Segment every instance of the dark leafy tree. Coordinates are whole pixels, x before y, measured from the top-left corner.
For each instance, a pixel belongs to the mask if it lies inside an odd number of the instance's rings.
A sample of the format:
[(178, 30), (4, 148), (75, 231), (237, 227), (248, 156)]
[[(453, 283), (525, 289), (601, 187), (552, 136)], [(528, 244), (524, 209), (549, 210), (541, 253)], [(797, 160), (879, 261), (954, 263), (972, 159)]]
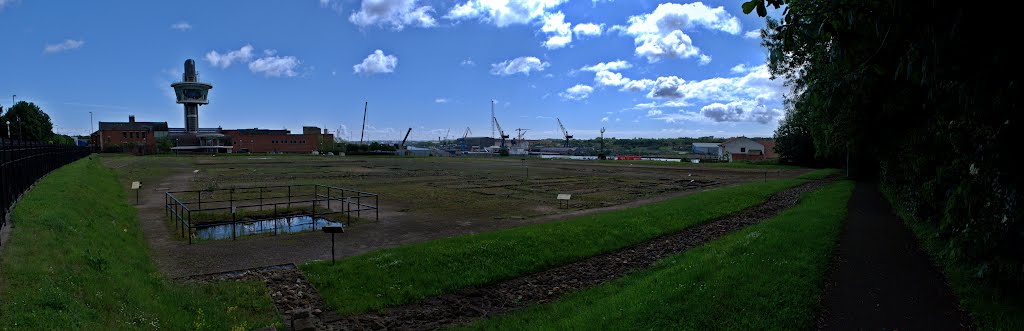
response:
[(1018, 53), (1011, 50), (1017, 45), (995, 36), (1002, 31), (1012, 31), (1015, 11), (996, 9), (986, 2), (755, 0), (743, 4), (743, 11), (767, 17), (769, 8), (784, 8), (780, 17), (768, 17), (763, 42), (769, 52), (768, 68), (777, 77), (785, 78), (794, 90), (789, 117), (778, 133), (779, 147), (785, 158), (806, 162), (806, 135), (813, 141), (815, 162), (837, 163), (849, 157), (854, 174), (878, 177), (898, 208), (916, 219), (933, 224), (946, 244), (944, 257), (973, 266), (977, 276), (1018, 290), (1024, 287), (1024, 214), (1018, 144), (1011, 134), (1021, 132)]
[(10, 122), (10, 133), (12, 138), (17, 139), (33, 141), (47, 141), (51, 140), (53, 127), (49, 116), (36, 105), (30, 102), (20, 101), (8, 110), (3, 117), (6, 127), (6, 122)]

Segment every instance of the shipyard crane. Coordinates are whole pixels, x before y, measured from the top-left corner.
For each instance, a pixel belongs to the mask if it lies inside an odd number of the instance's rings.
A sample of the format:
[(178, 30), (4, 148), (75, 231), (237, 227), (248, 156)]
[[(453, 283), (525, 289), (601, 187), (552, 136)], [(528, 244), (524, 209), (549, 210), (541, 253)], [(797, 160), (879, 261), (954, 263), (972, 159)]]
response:
[(492, 117), (493, 123), (497, 130), (499, 134), (501, 139), (501, 143), (500, 147), (505, 149), (506, 145), (506, 139), (510, 138), (509, 137), (503, 130), (500, 125), (496, 117)]
[(462, 138), (463, 139), (462, 144), (462, 149), (464, 150), (468, 150), (468, 143), (467, 141), (468, 135), (472, 133), (470, 128), (468, 127), (466, 127), (466, 129)]
[(567, 148), (569, 147), (569, 142), (573, 137), (565, 128), (559, 118), (556, 118), (560, 127), (560, 129), (565, 139), (564, 147)]
[(516, 128), (517, 134), (517, 139), (513, 140), (513, 146), (520, 146), (523, 144), (525, 132), (531, 129)]
[(400, 143), (399, 149), (406, 149), (406, 144), (408, 137), (411, 132), (412, 128), (409, 128), (403, 139), (401, 145)]

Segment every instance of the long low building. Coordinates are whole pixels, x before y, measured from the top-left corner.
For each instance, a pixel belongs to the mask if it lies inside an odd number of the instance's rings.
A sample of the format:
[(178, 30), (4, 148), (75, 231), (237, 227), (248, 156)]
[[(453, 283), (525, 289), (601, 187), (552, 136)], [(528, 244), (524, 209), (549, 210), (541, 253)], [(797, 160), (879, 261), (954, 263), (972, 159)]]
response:
[(150, 154), (158, 152), (161, 145), (175, 152), (210, 153), (296, 153), (307, 154), (333, 148), (334, 138), (326, 129), (322, 132), (318, 127), (304, 126), (301, 134), (293, 134), (287, 129), (239, 129), (199, 128), (194, 132), (190, 132), (183, 128), (169, 128), (166, 122), (136, 122), (134, 116), (129, 116), (129, 122), (99, 122), (99, 130), (93, 133), (91, 139), (92, 145), (109, 152), (128, 152), (140, 154)]

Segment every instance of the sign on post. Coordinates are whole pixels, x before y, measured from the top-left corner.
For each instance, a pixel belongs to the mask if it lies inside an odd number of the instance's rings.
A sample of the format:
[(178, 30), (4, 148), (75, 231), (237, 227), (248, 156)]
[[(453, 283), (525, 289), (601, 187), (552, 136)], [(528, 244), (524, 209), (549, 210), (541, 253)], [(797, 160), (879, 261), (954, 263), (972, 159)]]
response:
[(345, 233), (344, 226), (323, 226), (321, 230), (325, 233), (330, 233), (332, 241), (332, 249), (331, 247), (332, 255), (332, 266), (335, 261), (335, 239), (334, 235), (337, 233)]
[(132, 184), (131, 189), (136, 191), (136, 204), (139, 204), (139, 191), (141, 187), (141, 183), (138, 181), (134, 181)]
[(571, 198), (571, 194), (557, 194), (557, 199), (561, 208), (563, 202), (564, 200), (565, 207), (568, 208), (569, 206), (569, 202)]

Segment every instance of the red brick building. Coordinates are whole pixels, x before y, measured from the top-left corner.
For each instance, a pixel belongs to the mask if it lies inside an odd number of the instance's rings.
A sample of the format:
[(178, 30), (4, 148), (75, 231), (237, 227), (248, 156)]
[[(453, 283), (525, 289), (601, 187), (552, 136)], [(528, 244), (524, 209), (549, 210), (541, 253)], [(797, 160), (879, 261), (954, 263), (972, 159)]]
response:
[(306, 154), (333, 149), (334, 139), (333, 134), (323, 132), (317, 127), (303, 127), (302, 134), (293, 134), (288, 130), (254, 129), (199, 129), (194, 133), (187, 132), (183, 129), (169, 129), (166, 122), (136, 122), (134, 116), (129, 116), (129, 122), (99, 122), (99, 130), (92, 134), (91, 139), (92, 145), (108, 152), (128, 152), (140, 154), (150, 154), (158, 152), (157, 148), (159, 141), (166, 138), (174, 152), (215, 153), (299, 153)]
[(222, 130), (225, 135), (231, 137), (233, 146), (233, 152), (238, 153), (302, 153), (306, 154), (323, 150), (328, 147), (333, 147), (334, 139), (333, 134), (327, 133), (321, 133), (319, 127), (303, 127), (303, 132), (299, 134), (291, 134), (289, 130), (254, 129)]
[(143, 154), (156, 153), (156, 148), (157, 140), (167, 135), (168, 127), (166, 122), (137, 122), (132, 114), (127, 122), (99, 122), (99, 130), (91, 135), (91, 145), (98, 147), (101, 151), (130, 152)]

